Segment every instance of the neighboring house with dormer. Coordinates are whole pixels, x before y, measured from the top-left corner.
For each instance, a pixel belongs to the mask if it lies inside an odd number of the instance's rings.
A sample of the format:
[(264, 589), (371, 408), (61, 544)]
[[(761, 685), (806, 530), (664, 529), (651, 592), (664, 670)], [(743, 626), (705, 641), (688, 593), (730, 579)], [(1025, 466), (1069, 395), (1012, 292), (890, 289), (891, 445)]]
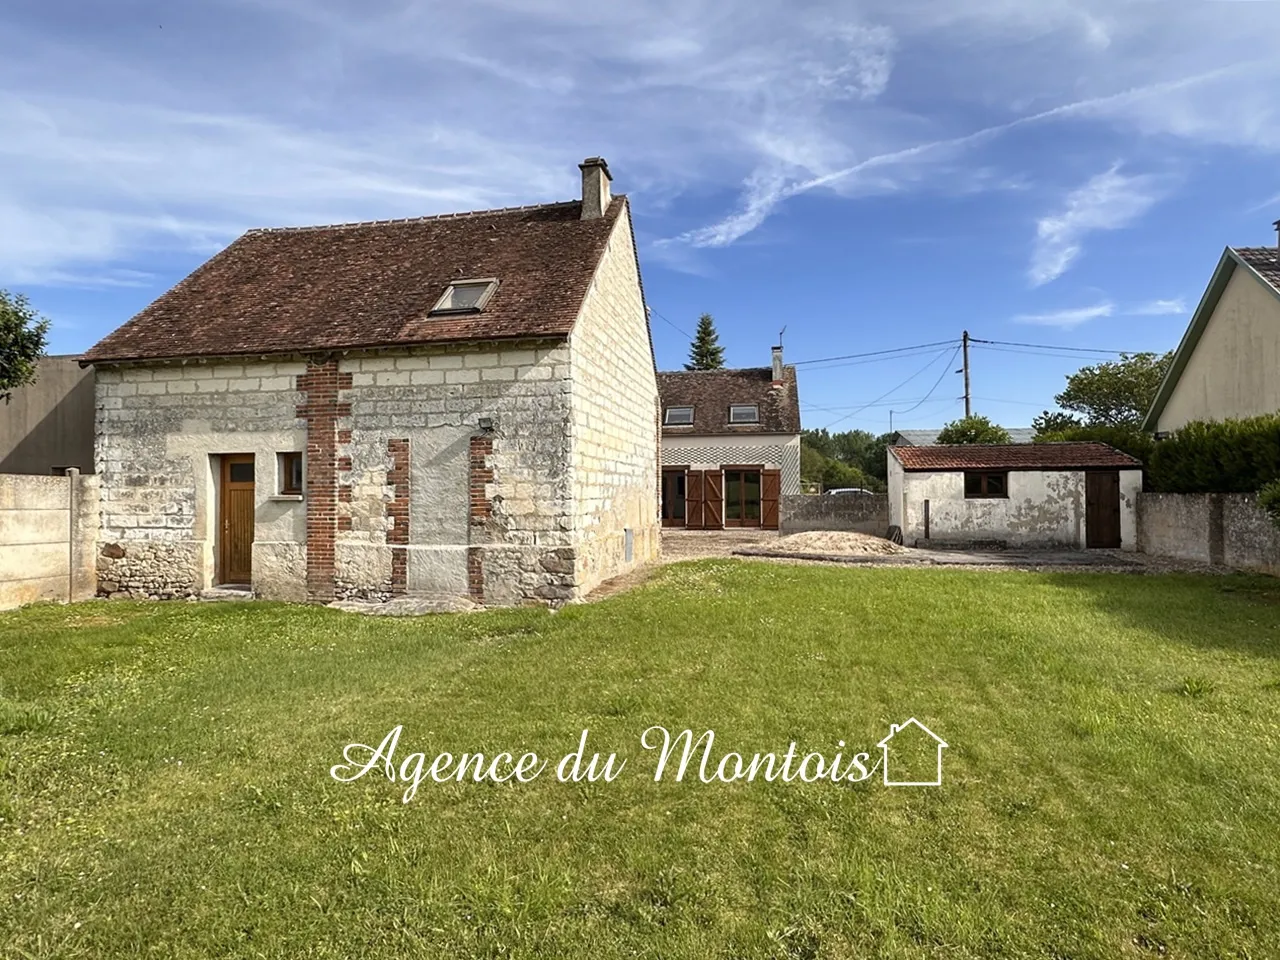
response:
[(88, 352), (97, 374), (97, 469), (102, 485), (100, 580), (106, 593), (187, 596), (216, 585), (245, 585), (263, 597), (304, 600), (466, 597), (487, 604), (577, 600), (602, 581), (658, 555), (656, 374), (628, 202), (612, 195), (606, 162), (593, 157), (581, 164), (583, 199), (569, 202), (395, 221), (250, 231)]
[(795, 367), (783, 365), (782, 347), (773, 347), (772, 367), (707, 371), (662, 372), (657, 376), (662, 405), (662, 526), (709, 530), (730, 527), (779, 528), (779, 497), (800, 492), (800, 414)]
[(1206, 290), (1175, 353), (1172, 364), (1144, 421), (1143, 428), (1163, 435), (1194, 421), (1240, 418), (1280, 412), (1280, 249), (1275, 247), (1227, 248), (1223, 253)]

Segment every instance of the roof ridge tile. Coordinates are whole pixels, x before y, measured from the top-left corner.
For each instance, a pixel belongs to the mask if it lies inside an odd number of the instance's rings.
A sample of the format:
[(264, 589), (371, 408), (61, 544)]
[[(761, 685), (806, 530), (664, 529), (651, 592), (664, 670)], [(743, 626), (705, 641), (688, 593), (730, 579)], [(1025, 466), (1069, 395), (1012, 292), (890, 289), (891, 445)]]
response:
[(410, 224), (502, 215), (535, 210), (565, 208), (582, 203), (572, 200), (538, 204), (443, 213), (413, 217), (344, 222), (340, 223), (274, 227), (257, 227), (248, 229), (244, 235), (255, 235), (308, 232)]

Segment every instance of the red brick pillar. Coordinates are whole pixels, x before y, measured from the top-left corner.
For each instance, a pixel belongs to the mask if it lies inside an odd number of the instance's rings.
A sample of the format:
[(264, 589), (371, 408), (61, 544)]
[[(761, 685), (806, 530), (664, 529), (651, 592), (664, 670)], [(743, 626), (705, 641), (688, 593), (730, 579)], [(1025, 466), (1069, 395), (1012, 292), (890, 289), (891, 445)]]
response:
[(392, 498), (386, 506), (386, 515), (391, 522), (387, 534), (387, 542), (391, 547), (391, 593), (396, 596), (404, 596), (407, 592), (407, 548), (409, 536), (410, 465), (408, 439), (390, 439), (388, 443), (388, 454), (392, 464), (387, 477), (388, 486), (392, 487)]
[[(351, 388), (351, 374), (340, 374), (336, 358), (322, 361), (309, 361), (306, 373), (297, 378), (296, 389), (304, 394), (305, 402), (297, 408), (297, 416), (305, 420), (307, 427), (307, 448), (305, 486), (306, 504), (306, 578), (308, 599), (320, 602), (332, 600), (335, 594), (335, 543), (338, 526), (337, 508), (340, 464), (350, 470), (350, 457), (340, 458), (338, 453), (339, 435), (337, 420), (351, 415), (351, 403), (339, 402), (339, 391)], [(349, 432), (344, 431), (344, 439), (350, 441)]]
[(467, 559), (468, 573), (468, 591), (471, 599), (482, 604), (484, 600), (484, 576), (481, 549), (473, 543), (492, 515), (492, 503), (486, 492), (486, 485), (494, 480), (493, 470), (487, 461), (493, 450), (492, 436), (479, 435), (471, 437), (469, 453), (469, 522), (473, 544), (468, 549)]

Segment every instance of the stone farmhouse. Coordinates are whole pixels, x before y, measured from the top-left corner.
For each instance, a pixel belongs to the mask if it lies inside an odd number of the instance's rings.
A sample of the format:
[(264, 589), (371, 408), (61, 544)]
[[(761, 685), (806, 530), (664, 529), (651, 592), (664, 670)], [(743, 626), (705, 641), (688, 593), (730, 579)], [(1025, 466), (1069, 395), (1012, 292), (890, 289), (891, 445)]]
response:
[(608, 165), (595, 157), (582, 163), (582, 200), (396, 221), (250, 231), (84, 355), (96, 370), (96, 466), (101, 482), (100, 583), (104, 592), (183, 597), (220, 585), (242, 586), (265, 598), (305, 600), (463, 597), (489, 605), (575, 601), (602, 581), (652, 558), (659, 552), (658, 400), (654, 359), (627, 198), (611, 195)]
[(774, 347), (771, 367), (706, 371), (663, 372), (657, 375), (662, 405), (662, 525), (704, 530), (737, 527), (779, 528), (781, 495), (800, 494), (800, 411), (795, 367), (783, 365), (782, 347)]

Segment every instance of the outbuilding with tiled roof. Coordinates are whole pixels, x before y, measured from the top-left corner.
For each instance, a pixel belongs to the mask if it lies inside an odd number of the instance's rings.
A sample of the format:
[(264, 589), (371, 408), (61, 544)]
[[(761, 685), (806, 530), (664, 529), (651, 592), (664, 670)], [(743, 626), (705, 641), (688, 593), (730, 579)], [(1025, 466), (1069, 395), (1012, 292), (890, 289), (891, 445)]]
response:
[(1142, 485), (1142, 462), (1102, 442), (1071, 443), (890, 446), (887, 450), (890, 524), (900, 530), (904, 542), (920, 546), (1008, 546), (1040, 549), (1110, 548), (1137, 549), (1136, 504)]
[(317, 601), (416, 598), (495, 605), (576, 600), (602, 581), (657, 556), (658, 385), (627, 197), (612, 195), (606, 162), (591, 157), (580, 165), (583, 194), (573, 201), (459, 214), (329, 226), (251, 230), (91, 349), (83, 359), (96, 368), (96, 463), (101, 485), (100, 584), (107, 595), (188, 596), (223, 586), (277, 599)]

